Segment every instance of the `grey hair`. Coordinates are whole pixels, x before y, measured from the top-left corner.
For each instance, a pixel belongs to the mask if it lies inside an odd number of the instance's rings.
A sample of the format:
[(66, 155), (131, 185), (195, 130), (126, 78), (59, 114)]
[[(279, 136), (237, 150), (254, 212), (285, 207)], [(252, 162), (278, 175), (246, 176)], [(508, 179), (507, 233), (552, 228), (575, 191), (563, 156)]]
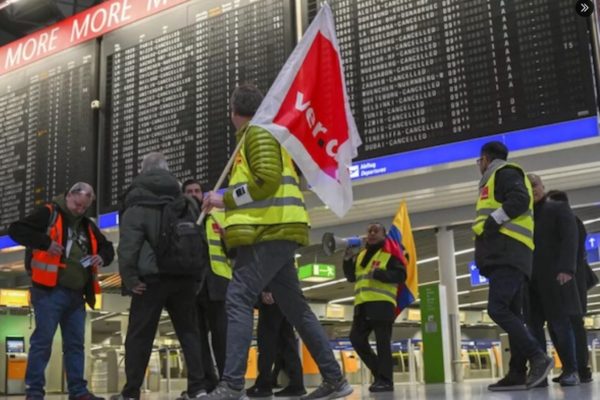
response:
[(152, 152), (143, 157), (141, 169), (142, 173), (154, 170), (164, 170), (169, 171), (169, 167), (164, 155), (159, 152)]
[(68, 194), (79, 195), (83, 195), (89, 198), (93, 201), (97, 198), (96, 197), (93, 187), (89, 184), (84, 182), (77, 182), (69, 189)]

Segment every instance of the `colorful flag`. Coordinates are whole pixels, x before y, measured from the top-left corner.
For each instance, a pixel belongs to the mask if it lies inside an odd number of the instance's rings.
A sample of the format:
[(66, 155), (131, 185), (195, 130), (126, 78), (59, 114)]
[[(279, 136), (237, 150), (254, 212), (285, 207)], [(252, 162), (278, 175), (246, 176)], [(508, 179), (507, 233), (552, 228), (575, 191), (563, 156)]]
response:
[(342, 218), (352, 205), (352, 189), (349, 173), (350, 162), (357, 154), (357, 147), (362, 144), (349, 105), (339, 46), (336, 37), (333, 17), (329, 5), (324, 4), (283, 67), (252, 120), (250, 124), (259, 126), (269, 131), (289, 153), (302, 172), (311, 188), (334, 213)]
[(390, 252), (393, 256), (399, 251), (403, 253), (402, 249), (407, 253), (408, 257), (407, 259), (402, 255), (401, 262), (403, 259), (407, 274), (407, 278), (405, 283), (398, 286), (396, 316), (416, 300), (418, 296), (418, 289), (417, 258), (416, 249), (406, 203), (403, 200), (395, 216), (391, 227), (383, 250)]

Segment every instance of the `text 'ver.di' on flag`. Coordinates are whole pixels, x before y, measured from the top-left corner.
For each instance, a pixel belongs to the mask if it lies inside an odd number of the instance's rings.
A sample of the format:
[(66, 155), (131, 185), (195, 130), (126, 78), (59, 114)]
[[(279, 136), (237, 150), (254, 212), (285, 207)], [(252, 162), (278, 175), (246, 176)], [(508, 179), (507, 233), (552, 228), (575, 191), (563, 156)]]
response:
[(349, 173), (350, 162), (357, 154), (357, 148), (361, 142), (349, 104), (339, 47), (335, 33), (333, 17), (329, 5), (324, 4), (285, 64), (250, 123), (261, 127), (269, 131), (289, 153), (302, 172), (311, 188), (334, 213), (342, 218), (352, 205), (352, 189)]

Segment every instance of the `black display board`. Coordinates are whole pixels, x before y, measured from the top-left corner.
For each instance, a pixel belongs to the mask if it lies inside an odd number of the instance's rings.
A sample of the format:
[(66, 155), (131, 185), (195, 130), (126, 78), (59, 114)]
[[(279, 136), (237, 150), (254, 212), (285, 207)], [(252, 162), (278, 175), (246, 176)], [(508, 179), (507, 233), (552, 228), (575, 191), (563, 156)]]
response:
[(93, 124), (93, 111), (90, 105), (95, 96), (96, 43), (92, 41), (4, 75), (0, 76), (0, 235), (5, 234), (9, 224), (31, 212), (34, 207), (69, 189), (76, 181), (84, 181), (95, 185), (96, 178), (97, 140)]
[(105, 36), (102, 45), (101, 87), (107, 91), (101, 95), (104, 104), (105, 120), (101, 130), (103, 138), (101, 177), (102, 193), (100, 204), (101, 213), (116, 210), (120, 198), (138, 172), (143, 156), (152, 151), (161, 151), (166, 155), (171, 170), (179, 179), (196, 178), (208, 184), (207, 190), (216, 182), (235, 146), (234, 129), (230, 122), (229, 96), (239, 82), (253, 82), (265, 93), (273, 82), (294, 46), (293, 9), (291, 0), (251, 0), (227, 1), (203, 0), (186, 4)]
[[(595, 115), (596, 107), (587, 21), (576, 14), (573, 0), (535, 0), (525, 1), (489, 0), (329, 0), (336, 20), (336, 29), (344, 63), (348, 90), (352, 108), (363, 142), (359, 152), (359, 160), (374, 157)], [(310, 20), (315, 16), (320, 3), (316, 0), (305, 0)]]

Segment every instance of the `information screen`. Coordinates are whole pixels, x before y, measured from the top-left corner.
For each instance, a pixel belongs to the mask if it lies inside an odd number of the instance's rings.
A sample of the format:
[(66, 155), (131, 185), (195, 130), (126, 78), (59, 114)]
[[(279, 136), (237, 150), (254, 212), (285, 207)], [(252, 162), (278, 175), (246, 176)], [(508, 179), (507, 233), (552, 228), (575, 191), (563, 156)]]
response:
[[(595, 115), (596, 106), (587, 20), (577, 15), (572, 0), (537, 0), (523, 1), (489, 0), (329, 0), (336, 20), (336, 29), (344, 63), (348, 90), (354, 115), (364, 143), (359, 150), (359, 159), (370, 158)], [(320, 1), (306, 0), (310, 18), (316, 15)]]
[(230, 122), (229, 97), (238, 83), (248, 82), (257, 85), (265, 94), (281, 69), (294, 45), (293, 10), (290, 0), (242, 0), (230, 2), (209, 0), (177, 7), (168, 12), (106, 35), (102, 45), (102, 74), (106, 91), (103, 95), (107, 118), (103, 128), (103, 148), (101, 213), (116, 210), (120, 198), (138, 173), (143, 155), (153, 151), (161, 151), (166, 155), (171, 171), (180, 179), (195, 178), (207, 184), (204, 189), (210, 189), (216, 182), (235, 146), (234, 129)]
[(84, 181), (94, 185), (96, 180), (97, 138), (94, 132), (93, 113), (90, 105), (95, 96), (95, 42), (89, 42), (16, 71), (0, 76), (0, 235), (5, 234), (10, 223), (21, 218), (32, 211), (34, 207), (52, 199), (56, 195), (64, 192), (77, 181)]

